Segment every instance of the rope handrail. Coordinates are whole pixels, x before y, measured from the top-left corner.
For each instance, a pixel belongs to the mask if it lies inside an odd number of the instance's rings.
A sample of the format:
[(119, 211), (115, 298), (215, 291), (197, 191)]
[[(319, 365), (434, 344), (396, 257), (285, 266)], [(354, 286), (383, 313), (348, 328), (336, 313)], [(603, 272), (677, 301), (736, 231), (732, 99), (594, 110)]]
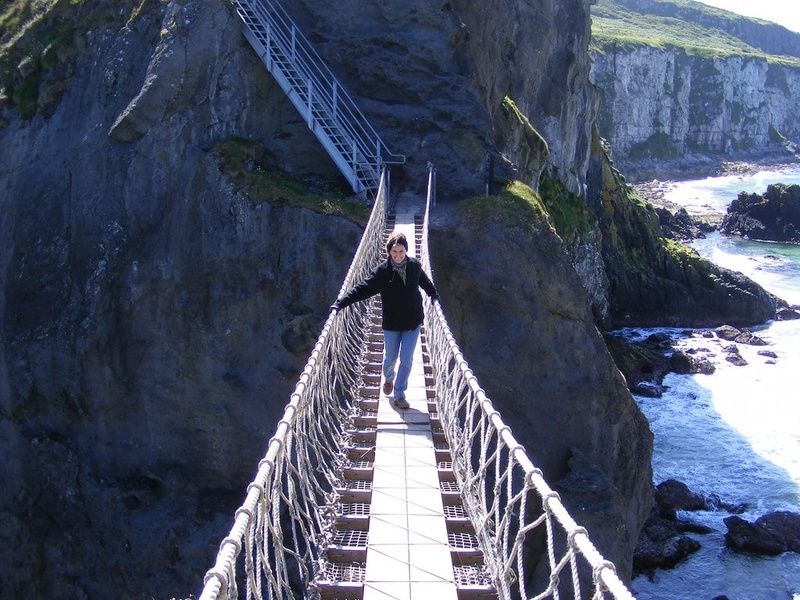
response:
[[(356, 306), (338, 316), (332, 310), (302, 372), (252, 481), (247, 487), (246, 499), (236, 511), (233, 526), (221, 543), (214, 565), (206, 574), (200, 600), (213, 600), (238, 597), (239, 578), (245, 580), (248, 598), (294, 598), (299, 590), (309, 589), (322, 567), (320, 549), (325, 547), (335, 515), (331, 512), (345, 459), (342, 448), (348, 440), (346, 429), (352, 418), (352, 407), (359, 398), (360, 373), (369, 309)], [(381, 257), (387, 195), (387, 172), (384, 168), (370, 218), (342, 286), (342, 292), (367, 275)], [(239, 563), (244, 563), (244, 575), (237, 576)]]
[[(513, 434), (491, 402), (464, 358), (447, 323), (441, 305), (425, 299), (425, 325), (428, 337), (440, 418), (453, 455), (453, 469), (460, 487), (465, 508), (475, 528), (487, 567), (501, 598), (559, 598), (564, 591), (560, 585), (560, 575), (568, 564), (572, 583), (573, 598), (582, 598), (581, 581), (590, 580), (594, 590), (592, 598), (601, 599), (608, 591), (613, 598), (629, 600), (634, 597), (617, 575), (614, 565), (605, 559), (592, 543), (586, 530), (577, 524)], [(531, 596), (528, 589), (536, 579), (528, 565), (539, 560), (525, 545), (534, 542), (534, 531), (543, 524), (547, 533), (547, 557), (550, 569), (548, 584), (538, 595)], [(430, 208), (435, 198), (435, 169), (429, 164), (428, 188), (422, 236), (420, 258), (427, 273), (433, 279), (428, 250), (428, 231)], [(541, 498), (541, 507), (531, 505), (529, 498), (533, 493)], [(563, 538), (556, 539), (554, 529), (558, 523), (563, 530)], [(586, 565), (579, 564), (578, 556), (584, 557)]]

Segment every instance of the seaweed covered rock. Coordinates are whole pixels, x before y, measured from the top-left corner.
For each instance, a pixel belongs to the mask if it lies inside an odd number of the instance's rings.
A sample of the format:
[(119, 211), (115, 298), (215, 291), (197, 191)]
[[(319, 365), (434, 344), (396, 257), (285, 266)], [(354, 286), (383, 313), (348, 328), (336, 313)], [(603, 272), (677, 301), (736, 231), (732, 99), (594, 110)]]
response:
[(743, 192), (731, 203), (721, 225), (721, 229), (724, 233), (740, 235), (752, 239), (794, 243), (800, 243), (800, 185), (773, 184), (768, 186), (764, 195)]

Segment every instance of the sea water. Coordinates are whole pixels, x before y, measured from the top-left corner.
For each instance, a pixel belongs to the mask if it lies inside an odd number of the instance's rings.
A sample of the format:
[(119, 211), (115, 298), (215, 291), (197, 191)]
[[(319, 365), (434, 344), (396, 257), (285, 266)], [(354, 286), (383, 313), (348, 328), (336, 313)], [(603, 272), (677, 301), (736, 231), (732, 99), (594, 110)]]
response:
[[(725, 360), (730, 342), (672, 329), (657, 330), (673, 336), (677, 347), (706, 357), (717, 367), (713, 375), (668, 375), (663, 382), (669, 388), (661, 398), (635, 397), (654, 432), (653, 483), (672, 478), (683, 481), (694, 491), (707, 495), (716, 494), (726, 503), (747, 505), (741, 517), (751, 521), (772, 510), (800, 511), (800, 321), (769, 322), (752, 330), (767, 342), (767, 346), (736, 345), (748, 365), (736, 366)], [(632, 592), (642, 600), (710, 599), (722, 594), (733, 600), (800, 600), (800, 555), (793, 552), (770, 558), (738, 554), (725, 547), (723, 519), (731, 513), (721, 510), (681, 513), (680, 517), (713, 527), (714, 533), (706, 535), (690, 534), (703, 548), (673, 570), (658, 570), (651, 579), (641, 575), (632, 582)], [(800, 247), (785, 244), (755, 242), (716, 233), (692, 243), (701, 255), (722, 266), (740, 271), (791, 304), (800, 304)], [(800, 165), (745, 175), (726, 176), (673, 183), (664, 200), (684, 206), (690, 214), (724, 213), (729, 203), (742, 191), (763, 193), (769, 183), (800, 183)], [(643, 337), (655, 330), (626, 330), (630, 337)], [(777, 354), (775, 359), (757, 353), (765, 349)]]

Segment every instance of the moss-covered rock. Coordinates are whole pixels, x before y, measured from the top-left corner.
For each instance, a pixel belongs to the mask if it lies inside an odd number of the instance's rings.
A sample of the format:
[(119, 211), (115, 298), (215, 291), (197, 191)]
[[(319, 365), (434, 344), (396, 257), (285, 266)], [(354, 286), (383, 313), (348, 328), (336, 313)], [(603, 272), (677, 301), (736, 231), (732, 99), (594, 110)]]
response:
[(547, 165), (547, 158), (549, 154), (549, 148), (545, 139), (533, 126), (528, 118), (511, 98), (506, 95), (501, 105), (499, 129), (498, 134), (500, 145), (515, 149), (515, 154), (511, 157), (513, 161), (517, 179), (529, 182), (535, 186), (539, 180), (539, 177)]
[(344, 197), (340, 191), (316, 190), (309, 185), (275, 167), (268, 166), (265, 160), (266, 149), (256, 141), (237, 137), (219, 142), (215, 147), (222, 168), (239, 189), (243, 190), (254, 202), (263, 202), (308, 208), (322, 214), (343, 216), (362, 226), (367, 223), (371, 207), (356, 201), (354, 197)]
[(633, 401), (598, 332), (585, 290), (544, 207), (531, 190), (518, 184), (496, 197), (466, 200), (453, 206), (439, 206), (429, 239), (434, 278), (445, 303), (447, 316), (462, 351), (506, 422), (568, 506), (579, 521), (591, 531), (593, 542), (625, 571), (631, 559), (631, 549), (648, 510), (651, 492), (650, 460), (652, 437), (645, 420)]
[(617, 325), (650, 325), (705, 326), (727, 323), (746, 325), (759, 323), (774, 317), (778, 302), (757, 284), (740, 274), (717, 266), (699, 257), (696, 252), (682, 244), (662, 237), (657, 214), (653, 207), (634, 194), (620, 173), (614, 167), (596, 134), (593, 163), (590, 173), (593, 183), (590, 204), (597, 215), (602, 235), (602, 251), (608, 277), (612, 320)]

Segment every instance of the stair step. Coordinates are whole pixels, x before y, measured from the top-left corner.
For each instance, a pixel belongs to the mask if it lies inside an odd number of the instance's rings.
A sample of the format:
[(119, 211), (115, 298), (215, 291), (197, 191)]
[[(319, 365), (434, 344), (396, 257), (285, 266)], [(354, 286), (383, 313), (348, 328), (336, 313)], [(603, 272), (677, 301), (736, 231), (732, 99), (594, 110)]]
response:
[(363, 596), (363, 586), (366, 576), (366, 562), (335, 562), (325, 559), (322, 563), (322, 568), (316, 579), (315, 584), (323, 600), (340, 600), (345, 598), (355, 600), (361, 600)]

